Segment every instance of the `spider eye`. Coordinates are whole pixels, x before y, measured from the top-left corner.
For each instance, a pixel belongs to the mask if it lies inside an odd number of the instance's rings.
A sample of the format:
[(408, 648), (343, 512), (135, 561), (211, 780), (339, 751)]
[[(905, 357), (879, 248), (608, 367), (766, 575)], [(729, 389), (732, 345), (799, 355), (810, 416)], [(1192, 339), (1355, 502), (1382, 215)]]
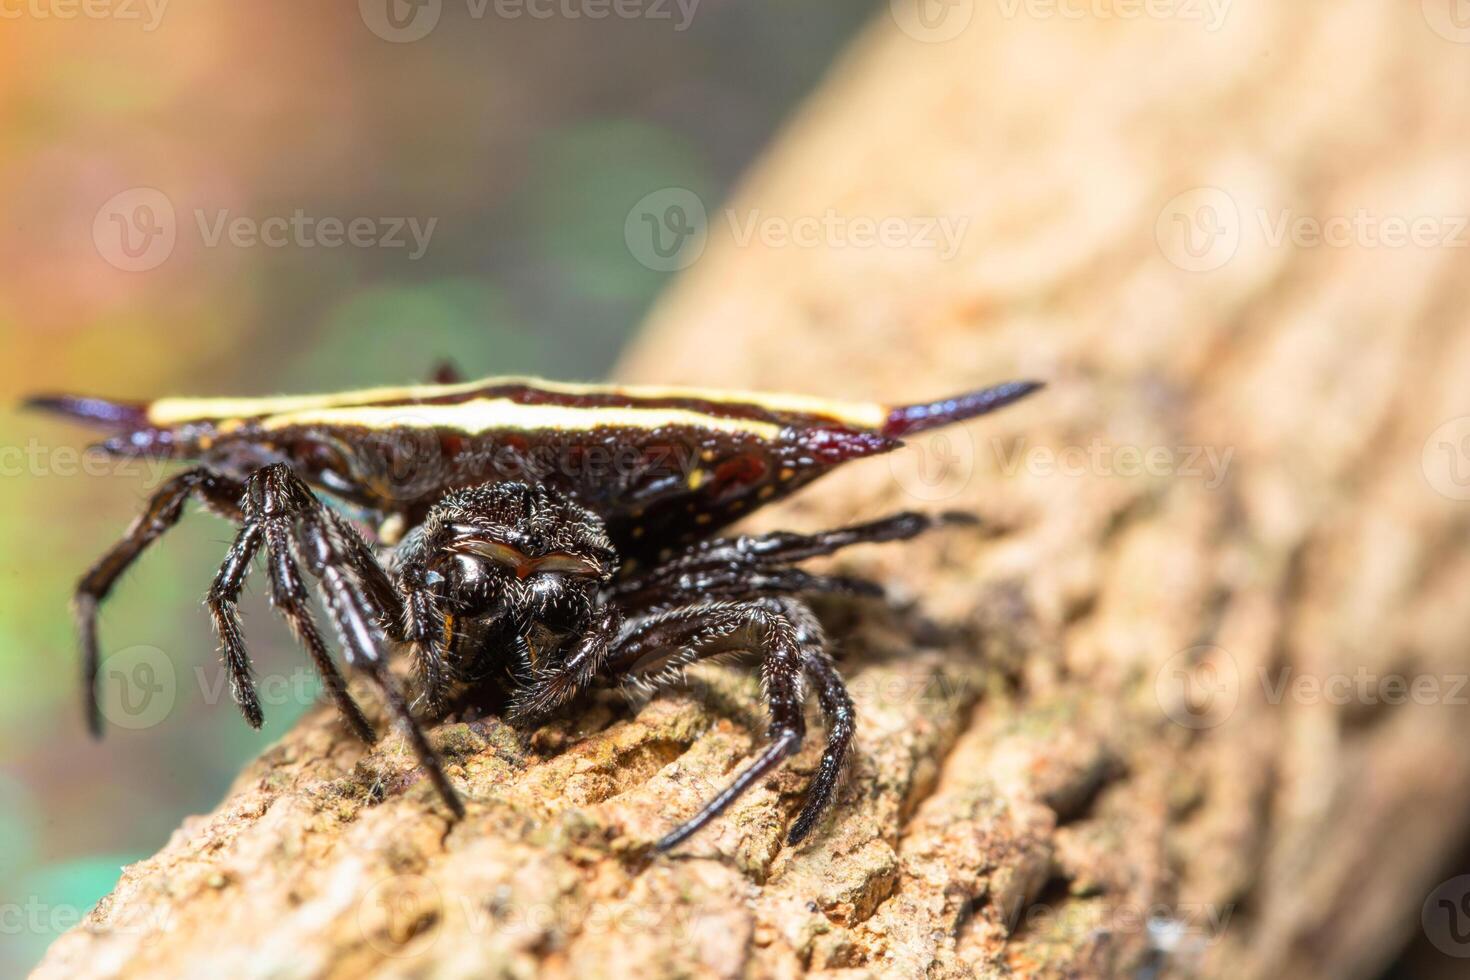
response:
[(470, 554), (489, 559), (518, 570), (525, 566), (529, 560), (525, 554), (510, 545), (494, 540), (470, 538), (456, 542), (453, 546), (453, 550), (461, 553)]
[(579, 576), (600, 577), (605, 570), (595, 561), (568, 553), (556, 552), (539, 557), (533, 558), (516, 548), (503, 542), (484, 538), (466, 538), (455, 543), (451, 549), (457, 552), (489, 559), (514, 570), (519, 577), (524, 578), (536, 572), (553, 572)]
[(603, 570), (595, 563), (587, 559), (574, 555), (563, 553), (554, 553), (531, 561), (534, 571), (547, 571), (586, 576), (600, 576)]

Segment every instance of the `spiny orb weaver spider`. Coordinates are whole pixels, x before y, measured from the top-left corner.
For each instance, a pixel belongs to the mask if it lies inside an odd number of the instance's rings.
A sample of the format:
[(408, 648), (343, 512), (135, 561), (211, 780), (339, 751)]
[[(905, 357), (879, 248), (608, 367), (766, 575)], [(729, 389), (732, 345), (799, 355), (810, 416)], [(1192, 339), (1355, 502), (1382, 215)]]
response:
[(795, 563), (858, 543), (903, 540), (965, 515), (904, 513), (822, 533), (713, 537), (716, 531), (753, 509), (790, 493), (843, 462), (894, 450), (903, 436), (987, 413), (1035, 391), (1039, 382), (1011, 382), (939, 401), (898, 407), (736, 391), (558, 383), (512, 376), (461, 382), (445, 374), (429, 385), (301, 396), (113, 401), (68, 395), (33, 397), (27, 404), (104, 428), (103, 452), (196, 461), (161, 484), (121, 540), (82, 577), (75, 594), (89, 728), (98, 735), (96, 613), (120, 575), (196, 501), (239, 528), (206, 598), (235, 701), (253, 728), (263, 723), (236, 603), (256, 554), (264, 550), (273, 606), (294, 630), (351, 730), (369, 744), (377, 734), (351, 695), (311, 612), (308, 581), (315, 580), (347, 662), (372, 679), (440, 796), (457, 817), (465, 811), (386, 659), (385, 642), (410, 647), (426, 712), (441, 717), (450, 695), (499, 671), (510, 675), (510, 719), (523, 726), (545, 718), (597, 682), (662, 684), (696, 661), (732, 652), (758, 652), (769, 717), (768, 743), (732, 783), (656, 845), (665, 851), (692, 835), (800, 747), (805, 731), (804, 703), (810, 682), (827, 725), (826, 747), (787, 842), (804, 840), (833, 798), (854, 733), (855, 710), (805, 594), (883, 595), (881, 587), (864, 579), (804, 572)]

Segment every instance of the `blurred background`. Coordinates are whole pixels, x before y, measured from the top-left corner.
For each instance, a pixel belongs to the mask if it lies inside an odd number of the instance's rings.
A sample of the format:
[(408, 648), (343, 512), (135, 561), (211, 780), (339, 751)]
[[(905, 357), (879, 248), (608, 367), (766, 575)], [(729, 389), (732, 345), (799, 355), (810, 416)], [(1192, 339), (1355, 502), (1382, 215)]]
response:
[(648, 0), (601, 19), (562, 16), (556, 4), (382, 0), (340, 3), (115, 0), (86, 6), (31, 0), (0, 9), (0, 346), (0, 739), (0, 976), (17, 975), (114, 885), (121, 866), (155, 851), (184, 816), (212, 808), (241, 764), (283, 732), (317, 694), (316, 682), (255, 588), (244, 607), (268, 721), (252, 733), (232, 706), (200, 601), (231, 531), (204, 515), (189, 520), (125, 579), (102, 615), (106, 740), (94, 744), (83, 732), (69, 597), (78, 574), (117, 538), (160, 475), (141, 465), (109, 466), (79, 453), (87, 433), (13, 410), (24, 393), (51, 389), (129, 397), (276, 393), (423, 380), (448, 356), (470, 374), (529, 372), (579, 379), (603, 376), (670, 271), (657, 255), (629, 246), (628, 216), (642, 198), (677, 187), (716, 202), (876, 6), (850, 0)]

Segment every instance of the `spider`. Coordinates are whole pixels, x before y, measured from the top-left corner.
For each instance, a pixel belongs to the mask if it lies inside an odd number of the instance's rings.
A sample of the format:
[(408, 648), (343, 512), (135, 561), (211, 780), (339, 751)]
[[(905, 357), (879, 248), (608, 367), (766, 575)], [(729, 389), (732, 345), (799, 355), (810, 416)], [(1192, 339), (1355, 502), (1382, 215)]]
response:
[(666, 851), (695, 833), (799, 749), (806, 735), (805, 701), (814, 692), (826, 726), (825, 749), (786, 841), (806, 839), (832, 801), (854, 737), (855, 709), (806, 597), (823, 593), (881, 597), (882, 587), (864, 579), (804, 571), (798, 563), (859, 543), (905, 540), (942, 525), (972, 520), (965, 515), (904, 513), (816, 534), (716, 535), (747, 511), (788, 494), (845, 461), (891, 451), (905, 435), (987, 413), (1035, 391), (1036, 382), (1011, 382), (940, 401), (895, 407), (752, 392), (560, 383), (512, 376), (464, 382), (440, 375), (434, 384), (306, 396), (125, 402), (65, 395), (33, 397), (27, 404), (106, 429), (102, 451), (194, 461), (160, 485), (125, 534), (81, 579), (75, 593), (89, 728), (99, 735), (97, 610), (123, 572), (179, 519), (191, 499), (237, 525), (236, 535), (205, 597), (235, 701), (250, 726), (264, 722), (236, 603), (256, 557), (264, 554), (272, 604), (300, 640), (349, 728), (367, 744), (378, 735), (351, 693), (311, 609), (314, 582), (347, 664), (371, 679), (438, 794), (457, 818), (465, 810), (387, 657), (400, 646), (412, 654), (420, 705), (429, 717), (442, 717), (451, 696), (499, 672), (511, 678), (510, 719), (523, 727), (543, 721), (596, 684), (660, 685), (697, 661), (738, 651), (757, 654), (769, 720), (765, 745), (731, 783), (655, 845)]

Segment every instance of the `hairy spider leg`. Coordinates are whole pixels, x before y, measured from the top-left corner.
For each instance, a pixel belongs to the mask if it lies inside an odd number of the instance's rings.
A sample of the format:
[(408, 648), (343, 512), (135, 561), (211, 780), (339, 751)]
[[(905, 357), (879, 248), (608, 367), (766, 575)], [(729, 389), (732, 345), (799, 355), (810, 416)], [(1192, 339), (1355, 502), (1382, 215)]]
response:
[[(619, 637), (608, 668), (611, 674), (635, 683), (661, 679), (701, 659), (740, 650), (758, 651), (761, 655), (762, 688), (770, 719), (767, 731), (768, 745), (729, 785), (655, 846), (665, 852), (697, 832), (799, 748), (805, 734), (803, 648), (824, 643), (816, 618), (797, 600), (767, 598), (741, 601), (705, 601), (661, 611), (634, 623)], [(654, 666), (640, 669), (640, 663), (652, 660)]]
[[(883, 590), (876, 583), (853, 577), (813, 575), (785, 564), (831, 553), (854, 544), (905, 540), (946, 524), (977, 523), (971, 515), (953, 512), (937, 515), (905, 512), (872, 521), (810, 535), (787, 532), (719, 539), (692, 545), (682, 554), (616, 588), (616, 601), (632, 614), (641, 606), (689, 602), (634, 624), (633, 630), (609, 646), (601, 631), (592, 631), (575, 650), (518, 696), (516, 711), (522, 721), (545, 715), (589, 687), (598, 674), (648, 684), (649, 677), (635, 670), (640, 661), (652, 658), (658, 663), (658, 679), (668, 678), (693, 661), (728, 651), (730, 639), (744, 627), (756, 626), (771, 635), (770, 617), (782, 617), (800, 632), (799, 667), (812, 677), (829, 738), (806, 800), (787, 838), (792, 845), (806, 837), (831, 801), (845, 765), (855, 729), (855, 707), (828, 652), (818, 623), (804, 604), (788, 599), (772, 603), (719, 601), (753, 593), (768, 596), (832, 592), (881, 597)], [(800, 746), (800, 726), (779, 733), (773, 728), (771, 745), (738, 779), (692, 819), (660, 842), (660, 849), (669, 849), (695, 832)], [(766, 677), (788, 670), (786, 659), (767, 655)], [(655, 656), (671, 647), (677, 648), (672, 658)]]
[(558, 657), (553, 665), (537, 671), (530, 682), (515, 694), (510, 711), (512, 721), (524, 723), (544, 717), (571, 700), (591, 686), (605, 668), (623, 619), (622, 612), (614, 605), (604, 605), (593, 613), (581, 636), (574, 641), (565, 655)]
[(253, 473), (246, 483), (241, 528), (210, 593), (209, 604), (232, 676), (248, 682), (249, 662), (235, 604), (254, 553), (264, 544), (271, 578), (273, 603), (308, 649), (336, 703), (357, 734), (370, 742), (376, 736), (347, 690), (343, 676), (331, 659), (307, 607), (307, 590), (295, 556), (298, 551), (322, 587), (325, 603), (349, 664), (364, 670), (378, 687), (391, 714), (398, 720), (429, 780), (456, 816), (463, 816), (463, 808), (420, 724), (415, 720), (401, 688), (378, 649), (376, 629), (392, 631), (402, 619), (390, 581), (354, 529), (317, 499), (287, 464), (272, 464)]
[(782, 566), (831, 553), (856, 544), (901, 541), (945, 525), (979, 523), (974, 516), (959, 512), (948, 512), (936, 515), (904, 511), (880, 519), (808, 535), (781, 531), (761, 535), (720, 538), (694, 544), (681, 554), (615, 587), (618, 600), (635, 605), (654, 599), (721, 596), (754, 591), (769, 593), (829, 592), (881, 596), (883, 588), (867, 580), (843, 576), (817, 576)]
[(441, 710), (451, 677), (446, 658), (450, 632), (450, 621), (441, 610), (429, 585), (427, 573), (421, 558), (415, 555), (401, 565), (398, 577), (404, 615), (403, 629), (404, 639), (413, 646), (415, 663), (423, 690), (423, 696), (431, 712)]
[(250, 726), (257, 728), (264, 722), (251, 677), (251, 666), (237, 609), (238, 599), (254, 559), (262, 544), (266, 545), (272, 605), (280, 613), (309, 654), (328, 691), (356, 736), (369, 744), (377, 739), (375, 732), (348, 691), (344, 677), (334, 663), (308, 605), (309, 593), (292, 550), (291, 539), (297, 515), (311, 508), (316, 498), (307, 503), (289, 478), (289, 468), (280, 463), (257, 471), (248, 479), (242, 497), (241, 526), (218, 571), (206, 599), (236, 701)]
[(802, 808), (788, 833), (787, 843), (794, 846), (806, 838), (833, 799), (847, 761), (855, 732), (856, 710), (851, 697), (831, 655), (821, 646), (809, 645), (803, 648), (803, 665), (816, 682), (816, 692), (827, 730), (827, 743)]
[(143, 512), (133, 521), (120, 540), (83, 575), (75, 589), (74, 607), (83, 659), (83, 708), (89, 730), (94, 737), (100, 737), (102, 730), (96, 687), (100, 659), (97, 632), (97, 609), (121, 576), (152, 543), (177, 524), (189, 499), (198, 498), (212, 512), (237, 522), (240, 517), (239, 500), (243, 487), (237, 482), (200, 466), (179, 473), (166, 480), (150, 497)]

